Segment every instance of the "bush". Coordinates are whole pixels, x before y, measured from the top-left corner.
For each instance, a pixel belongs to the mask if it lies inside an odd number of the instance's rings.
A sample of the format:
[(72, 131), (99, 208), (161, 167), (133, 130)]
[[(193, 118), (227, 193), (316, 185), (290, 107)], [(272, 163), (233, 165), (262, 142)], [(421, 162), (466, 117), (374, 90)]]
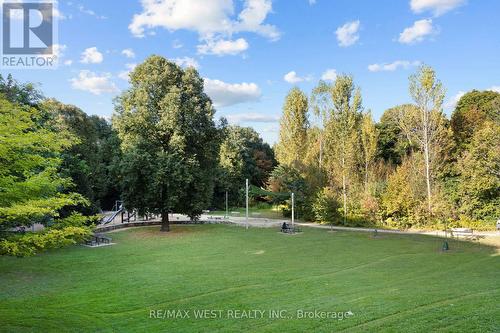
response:
[(327, 186), (317, 193), (316, 198), (312, 205), (312, 209), (314, 214), (315, 220), (320, 223), (327, 224), (340, 224), (342, 219), (342, 214), (340, 213), (341, 205), (332, 189)]
[(90, 228), (86, 227), (78, 227), (70, 226), (59, 229), (49, 229), (44, 232), (34, 233), (30, 233), (5, 239), (0, 241), (0, 255), (8, 255), (21, 257), (33, 255), (41, 251), (49, 249), (58, 248), (65, 246), (82, 242), (90, 236), (91, 232)]
[(495, 230), (495, 223), (483, 221), (475, 220), (468, 217), (464, 215), (461, 215), (459, 219), (451, 222), (449, 227), (455, 227), (468, 228), (479, 231), (488, 231)]

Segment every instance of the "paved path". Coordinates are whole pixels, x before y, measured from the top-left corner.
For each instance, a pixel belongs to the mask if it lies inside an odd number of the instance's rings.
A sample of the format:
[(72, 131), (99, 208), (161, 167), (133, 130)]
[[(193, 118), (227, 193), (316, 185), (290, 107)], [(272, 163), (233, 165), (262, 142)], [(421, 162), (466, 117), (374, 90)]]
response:
[[(375, 228), (348, 227), (323, 225), (315, 223), (311, 223), (295, 222), (296, 225), (303, 227), (309, 227), (322, 229), (346, 231), (367, 232), (371, 233), (375, 232)], [(283, 222), (291, 223), (290, 219), (271, 219), (255, 217), (250, 217), (248, 220), (248, 227), (260, 227), (269, 228), (274, 227), (276, 228), (281, 226)], [(200, 221), (205, 221), (227, 223), (235, 224), (243, 227), (247, 227), (247, 221), (245, 217), (239, 217), (231, 216), (226, 219), (222, 216), (206, 214), (202, 214), (200, 217)], [(376, 229), (378, 233), (397, 234), (403, 234), (426, 235), (442, 237), (446, 236), (445, 231), (394, 230)], [(181, 214), (170, 214), (169, 217), (171, 223), (186, 221), (189, 221), (189, 217)], [(492, 237), (500, 237), (500, 232), (495, 231), (483, 232), (478, 231), (473, 234), (478, 235)], [(112, 222), (107, 226), (121, 224), (119, 218)], [(140, 220), (127, 223), (131, 224), (144, 222), (144, 220)], [(159, 218), (149, 220), (159, 222)], [(447, 236), (450, 236), (449, 232)]]

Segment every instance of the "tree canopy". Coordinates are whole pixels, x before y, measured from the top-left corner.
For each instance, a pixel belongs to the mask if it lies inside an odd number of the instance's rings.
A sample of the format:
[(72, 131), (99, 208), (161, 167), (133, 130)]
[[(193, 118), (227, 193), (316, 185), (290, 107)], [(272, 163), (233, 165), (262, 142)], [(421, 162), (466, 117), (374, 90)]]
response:
[[(131, 87), (118, 98), (113, 123), (122, 141), (123, 155), (123, 175), (129, 175), (131, 170), (137, 170), (143, 166), (144, 177), (136, 177), (142, 184), (128, 184), (135, 179), (128, 179), (122, 188), (127, 208), (158, 213), (162, 215), (162, 230), (169, 231), (168, 213), (173, 210), (196, 218), (210, 202), (213, 191), (220, 138), (220, 132), (213, 121), (214, 111), (210, 98), (203, 92), (203, 80), (194, 68), (184, 69), (160, 56), (151, 56), (133, 70), (130, 75)], [(148, 198), (139, 207), (140, 197)]]

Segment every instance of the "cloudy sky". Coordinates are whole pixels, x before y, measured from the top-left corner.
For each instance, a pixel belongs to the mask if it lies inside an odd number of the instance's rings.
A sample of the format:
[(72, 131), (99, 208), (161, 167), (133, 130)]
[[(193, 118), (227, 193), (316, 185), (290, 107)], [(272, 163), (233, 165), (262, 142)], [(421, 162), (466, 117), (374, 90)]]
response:
[(127, 77), (129, 71), (151, 54), (158, 54), (169, 58), (183, 66), (196, 66), (205, 80), (205, 89), (214, 101), (218, 116), (226, 116), (230, 122), (256, 128), (269, 143), (276, 142), (279, 117), (285, 94), (295, 85), (309, 93), (319, 79), (332, 80), (340, 73), (352, 74), (362, 91), (364, 108), (371, 109), (377, 120), (388, 107), (409, 101), (407, 79), (420, 63), (425, 63), (434, 67), (447, 89), (445, 108), (448, 112), (461, 94), (473, 88), (500, 90), (500, 1), (496, 0), (180, 0), (59, 1), (59, 52), (61, 61), (57, 70), (17, 70), (11, 71), (18, 80), (38, 82), (46, 95), (76, 105), (89, 114), (109, 116), (113, 113), (113, 98), (128, 86)]

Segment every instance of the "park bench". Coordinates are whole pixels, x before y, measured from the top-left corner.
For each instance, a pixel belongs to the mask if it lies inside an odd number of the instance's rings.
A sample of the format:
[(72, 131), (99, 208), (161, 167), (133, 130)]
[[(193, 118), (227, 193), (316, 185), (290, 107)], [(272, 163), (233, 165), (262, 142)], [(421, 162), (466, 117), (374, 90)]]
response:
[(482, 237), (478, 235), (474, 235), (473, 230), (468, 228), (453, 228), (452, 227), (451, 232), (452, 237), (454, 237), (458, 239), (461, 237), (468, 240), (478, 240)]
[(301, 232), (300, 228), (293, 226), (287, 223), (285, 223), (285, 224), (281, 226), (281, 232), (286, 233), (292, 233)]

